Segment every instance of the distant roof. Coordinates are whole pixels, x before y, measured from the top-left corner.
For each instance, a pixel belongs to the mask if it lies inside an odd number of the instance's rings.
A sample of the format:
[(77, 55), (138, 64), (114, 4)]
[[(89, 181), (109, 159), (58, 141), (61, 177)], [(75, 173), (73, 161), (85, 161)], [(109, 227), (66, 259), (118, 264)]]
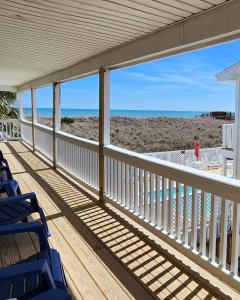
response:
[(237, 63), (227, 68), (221, 72), (216, 75), (217, 76), (217, 80), (224, 82), (235, 82), (235, 81), (240, 74), (240, 62)]

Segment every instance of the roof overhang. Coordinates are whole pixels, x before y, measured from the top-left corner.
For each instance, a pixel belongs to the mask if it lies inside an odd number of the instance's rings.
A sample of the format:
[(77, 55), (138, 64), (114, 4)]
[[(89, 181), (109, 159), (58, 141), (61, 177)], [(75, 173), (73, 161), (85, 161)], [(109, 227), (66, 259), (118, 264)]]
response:
[(14, 92), (18, 91), (18, 88), (13, 86), (4, 86), (0, 85), (0, 91), (7, 91)]
[(16, 0), (12, 1), (0, 0), (0, 34), (1, 38), (0, 49), (0, 85), (12, 87), (17, 87), (21, 90), (63, 81), (97, 72), (100, 67), (112, 69), (151, 60), (224, 42), (240, 37), (240, 0), (199, 0), (185, 1), (171, 0), (171, 4), (164, 1), (140, 0), (120, 2), (116, 0), (109, 1), (101, 0), (60, 0), (38, 1)]

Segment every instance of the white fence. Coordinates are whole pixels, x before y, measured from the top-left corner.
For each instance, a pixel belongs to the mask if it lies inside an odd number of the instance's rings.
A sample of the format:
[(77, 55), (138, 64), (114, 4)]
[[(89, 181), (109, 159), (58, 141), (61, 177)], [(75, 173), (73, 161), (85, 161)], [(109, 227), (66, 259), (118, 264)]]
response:
[(17, 119), (1, 119), (0, 122), (0, 139), (1, 141), (6, 140), (19, 140), (21, 136), (20, 125), (20, 121)]
[(231, 149), (234, 148), (234, 138), (235, 124), (223, 124), (222, 141), (222, 147), (225, 148)]
[(199, 168), (206, 170), (209, 168), (207, 167), (216, 166), (221, 167), (222, 163), (222, 148), (218, 147), (213, 147), (215, 148), (201, 148), (200, 151), (199, 161), (198, 164), (194, 153), (194, 149), (188, 150), (181, 150), (171, 151), (159, 152), (145, 153), (146, 155), (160, 159), (165, 160), (179, 164), (185, 165), (190, 167)]
[[(239, 254), (240, 196), (240, 181), (213, 174), (205, 171), (199, 170), (129, 151), (113, 146), (104, 146), (105, 164), (105, 199), (139, 220), (140, 223), (147, 227), (191, 259), (205, 268), (239, 289), (239, 271), (238, 260)], [(61, 132), (56, 132), (57, 154), (56, 160), (57, 165), (83, 181), (97, 191), (99, 183), (98, 143), (80, 138)], [(37, 126), (37, 131), (35, 136), (36, 144), (42, 152), (51, 157), (50, 153), (52, 145), (51, 140), (51, 130)], [(25, 125), (23, 137), (27, 135)]]

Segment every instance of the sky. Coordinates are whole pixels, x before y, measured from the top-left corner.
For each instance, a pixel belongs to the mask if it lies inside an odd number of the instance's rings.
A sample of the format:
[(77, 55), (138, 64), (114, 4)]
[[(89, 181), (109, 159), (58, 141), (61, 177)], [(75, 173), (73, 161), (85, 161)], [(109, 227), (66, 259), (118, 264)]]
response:
[[(240, 61), (240, 39), (232, 42), (177, 55), (167, 58), (162, 59), (112, 71), (110, 76), (111, 96), (111, 109), (162, 110), (185, 111), (210, 111), (215, 110), (234, 111), (235, 91), (235, 85), (233, 84), (218, 82), (215, 75), (228, 67)], [(62, 83), (61, 86), (61, 96), (62, 108), (76, 108), (91, 109), (98, 108), (98, 75), (94, 75), (89, 77)], [(38, 88), (36, 92), (37, 107), (52, 107), (52, 91), (50, 86), (48, 87)], [(24, 95), (25, 107), (30, 107), (30, 95), (28, 91)]]

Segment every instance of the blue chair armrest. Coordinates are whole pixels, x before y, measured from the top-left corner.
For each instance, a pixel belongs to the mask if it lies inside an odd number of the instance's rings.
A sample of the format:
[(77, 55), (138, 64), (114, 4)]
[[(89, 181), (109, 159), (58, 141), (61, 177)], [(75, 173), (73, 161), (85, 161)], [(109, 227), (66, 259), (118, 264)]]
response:
[(46, 275), (46, 279), (50, 288), (56, 288), (55, 282), (54, 281), (52, 277), (50, 269), (48, 265), (47, 260), (43, 259), (40, 260), (28, 262), (20, 263), (3, 268), (0, 269), (0, 282), (8, 281), (11, 280), (15, 280), (24, 276), (31, 276), (35, 274), (44, 274)]
[(37, 234), (39, 238), (40, 248), (41, 252), (43, 250), (49, 250), (50, 248), (47, 238), (45, 230), (43, 226), (40, 222), (36, 221), (31, 222), (21, 223), (16, 224), (4, 225), (0, 226), (0, 236), (12, 234), (24, 233), (28, 232), (32, 232)]
[(62, 290), (66, 289), (66, 283), (63, 269), (59, 253), (54, 249), (52, 249), (51, 248), (50, 253), (51, 269), (53, 278), (56, 284), (57, 288), (64, 289)]
[(0, 202), (0, 206), (4, 204), (6, 204), (11, 202), (15, 202), (16, 200), (19, 201), (26, 201), (24, 200), (30, 199), (32, 201), (37, 202), (36, 195), (36, 194), (32, 192), (30, 193), (23, 194), (21, 195), (13, 196), (1, 199)]
[[(0, 200), (0, 208), (1, 210), (1, 205), (11, 204), (11, 202), (15, 203), (17, 201), (24, 201), (29, 199), (34, 210), (40, 214), (40, 217), (44, 227), (46, 235), (49, 236), (50, 236), (50, 234), (46, 220), (44, 213), (37, 200), (36, 194), (32, 192), (30, 193), (28, 193), (15, 196), (8, 197)], [(1, 183), (0, 185), (1, 187)]]
[(47, 300), (51, 299), (64, 300), (70, 300), (72, 299), (70, 295), (65, 291), (63, 291), (59, 289), (52, 289), (50, 290), (45, 292), (40, 294), (41, 295), (34, 296), (36, 297), (32, 297), (28, 300)]

